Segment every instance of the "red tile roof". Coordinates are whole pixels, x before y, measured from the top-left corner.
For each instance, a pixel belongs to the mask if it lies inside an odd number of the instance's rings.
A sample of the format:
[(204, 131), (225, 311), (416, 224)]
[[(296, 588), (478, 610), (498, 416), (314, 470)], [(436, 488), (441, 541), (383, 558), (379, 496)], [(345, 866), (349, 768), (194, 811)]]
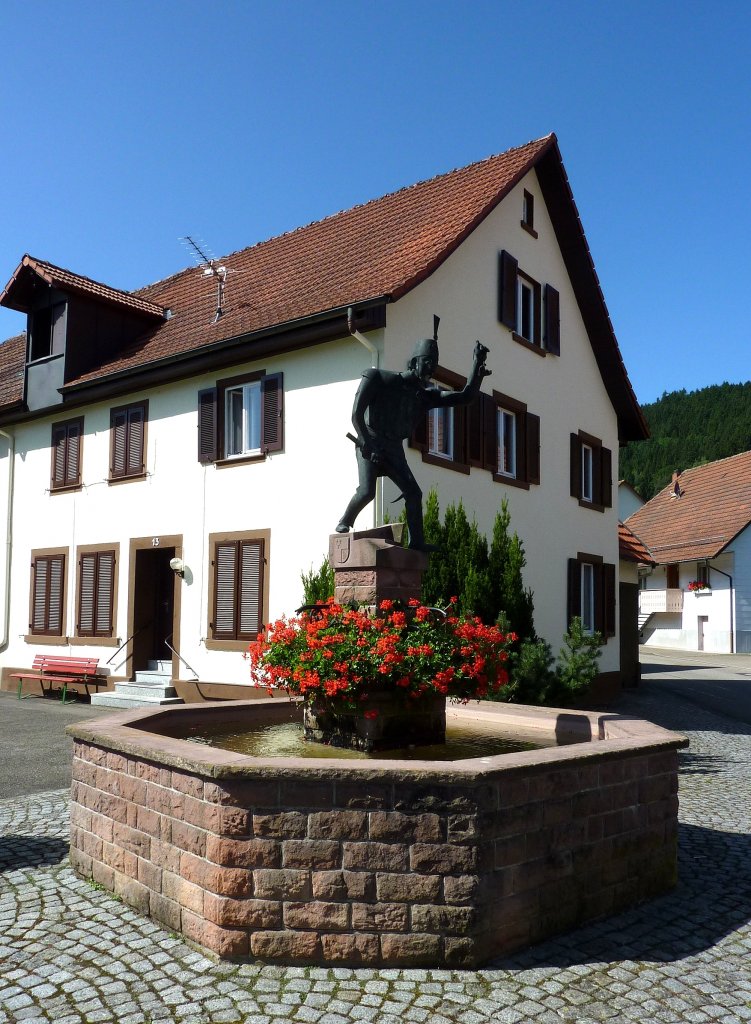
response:
[(620, 521), (618, 527), (619, 553), (620, 559), (624, 560), (653, 565), (654, 561), (649, 551), (642, 541), (636, 536), (630, 528)]
[(140, 313), (163, 320), (165, 311), (162, 307), (136, 294), (116, 289), (27, 254), (23, 258), (5, 289), (0, 295), (0, 305), (5, 305), (11, 308), (26, 310), (25, 304), (16, 304), (13, 298), (13, 293), (21, 275), (31, 272), (39, 276), (49, 285), (62, 291), (82, 294), (111, 304), (115, 304)]
[[(593, 346), (595, 357), (617, 415), (621, 440), (647, 437), (648, 431), (626, 373), (553, 134), (498, 155), (430, 179), (227, 256), (217, 262), (227, 269), (224, 314), (215, 324), (216, 280), (193, 267), (133, 293), (124, 293), (35, 260), (35, 267), (49, 279), (103, 299), (141, 303), (143, 313), (170, 309), (173, 315), (145, 329), (141, 336), (78, 380), (67, 382), (66, 389), (191, 356), (207, 347), (254, 335), (315, 316), (371, 301), (398, 299), (434, 272), (530, 169), (536, 168)], [(0, 299), (10, 306), (15, 276)]]
[(26, 345), (26, 335), (22, 334), (13, 337), (0, 344), (0, 406), (7, 406), (16, 404), (21, 402), (23, 398), (24, 369)]
[(673, 496), (673, 485), (669, 485), (625, 521), (645, 543), (658, 563), (671, 563), (716, 557), (751, 521), (751, 450), (744, 453), (684, 471), (678, 477), (681, 493), (680, 497)]

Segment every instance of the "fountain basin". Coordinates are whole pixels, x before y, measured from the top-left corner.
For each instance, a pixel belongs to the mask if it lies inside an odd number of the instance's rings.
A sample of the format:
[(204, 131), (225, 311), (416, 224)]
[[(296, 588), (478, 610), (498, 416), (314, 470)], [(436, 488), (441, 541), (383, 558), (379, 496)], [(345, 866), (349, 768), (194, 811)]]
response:
[(447, 717), (561, 739), (566, 745), (445, 762), (251, 757), (178, 738), (198, 722), (278, 723), (290, 713), (286, 700), (270, 699), (125, 712), (68, 728), (75, 740), (71, 820), (71, 861), (76, 871), (119, 895), (125, 902), (218, 957), (288, 964), (471, 967), (659, 894), (675, 885), (677, 858), (677, 752), (686, 739), (644, 721), (613, 715), (489, 703), (447, 707)]

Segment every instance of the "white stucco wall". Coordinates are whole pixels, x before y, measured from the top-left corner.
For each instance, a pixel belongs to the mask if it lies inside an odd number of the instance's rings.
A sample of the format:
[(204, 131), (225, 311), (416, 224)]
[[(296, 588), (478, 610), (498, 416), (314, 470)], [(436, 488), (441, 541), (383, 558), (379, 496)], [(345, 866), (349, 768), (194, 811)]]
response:
[[(301, 572), (318, 566), (327, 552), (328, 540), (357, 482), (353, 446), (346, 438), (354, 392), (371, 356), (353, 338), (256, 364), (248, 363), (158, 389), (141, 392), (84, 409), (83, 487), (71, 493), (49, 494), (51, 424), (74, 414), (62, 414), (16, 427), (16, 472), (10, 642), (1, 664), (27, 666), (38, 651), (97, 656), (103, 664), (114, 654), (112, 646), (36, 646), (27, 643), (31, 550), (43, 548), (68, 548), (66, 633), (75, 634), (75, 555), (78, 544), (119, 545), (116, 610), (116, 636), (127, 639), (130, 539), (182, 535), (184, 560), (190, 570), (182, 584), (180, 651), (203, 680), (226, 682), (246, 681), (248, 667), (238, 652), (206, 650), (210, 556), (207, 537), (215, 532), (270, 530), (270, 617), (293, 611), (302, 601)], [(222, 467), (201, 465), (197, 459), (197, 392), (220, 379), (259, 369), (284, 372), (285, 406), (285, 449), (258, 463)], [(147, 479), (108, 484), (111, 407), (148, 398)]]
[(631, 486), (624, 482), (618, 483), (618, 509), (619, 519), (623, 522), (645, 504), (644, 500), (635, 492)]
[[(411, 451), (408, 457), (425, 493), (436, 485), (442, 508), (462, 498), (470, 516), (474, 515), (481, 530), (489, 533), (503, 496), (508, 498), (512, 527), (523, 540), (527, 559), (525, 579), (534, 592), (536, 629), (558, 650), (567, 624), (567, 559), (580, 552), (601, 555), (606, 562), (618, 564), (617, 507), (601, 513), (581, 506), (570, 495), (570, 434), (581, 430), (600, 438), (613, 455), (613, 504), (617, 506), (618, 442), (616, 417), (598, 370), (535, 173), (531, 172), (428, 280), (388, 309), (385, 364), (394, 370), (403, 368), (416, 340), (432, 334), (432, 313), (440, 315), (439, 341), (441, 365), (465, 375), (470, 371), (475, 338), (490, 348), (487, 364), (493, 375), (482, 384), (485, 391), (496, 390), (522, 402), (541, 419), (541, 483), (524, 490), (494, 482), (487, 471), (473, 468), (468, 476), (423, 463), (418, 452)], [(510, 331), (497, 320), (498, 258), (502, 248), (516, 256), (520, 268), (542, 284), (549, 283), (560, 293), (561, 355), (541, 357), (513, 340)], [(534, 194), (536, 240), (520, 226), (523, 190)], [(619, 662), (617, 637), (604, 647), (600, 665), (602, 671), (616, 671)]]
[[(711, 591), (692, 592), (687, 589), (689, 582), (698, 577), (697, 562), (679, 563), (679, 587), (683, 592), (683, 609), (681, 614), (658, 613), (650, 619), (644, 631), (644, 643), (649, 646), (694, 650), (699, 650), (700, 617), (706, 619), (703, 625), (703, 648), (705, 652), (726, 653), (731, 652), (731, 621), (736, 619), (735, 594), (731, 592), (729, 579), (720, 572), (710, 568)], [(732, 552), (726, 552), (711, 560), (711, 566), (730, 574), (736, 584), (736, 555)], [(647, 590), (666, 590), (666, 565), (659, 565), (647, 579)]]
[[(80, 413), (66, 411), (14, 428), (17, 447), (10, 640), (0, 665), (28, 666), (39, 648), (27, 642), (31, 551), (40, 548), (68, 548), (66, 631), (72, 636), (75, 626), (75, 552), (79, 544), (119, 545), (116, 634), (127, 639), (130, 540), (181, 535), (183, 558), (190, 570), (181, 586), (181, 653), (204, 681), (246, 682), (247, 666), (238, 652), (207, 650), (210, 533), (269, 530), (270, 618), (293, 611), (302, 599), (300, 572), (319, 565), (333, 530), (357, 483), (353, 445), (346, 439), (355, 390), (372, 357), (352, 338), (257, 363), (247, 363), (84, 409), (83, 489), (67, 494), (50, 494), (50, 424)], [(512, 526), (524, 543), (527, 560), (525, 582), (534, 592), (536, 629), (558, 650), (567, 624), (567, 560), (584, 551), (618, 565), (617, 506), (601, 513), (581, 506), (570, 494), (569, 434), (581, 430), (600, 438), (613, 455), (613, 479), (617, 480), (617, 420), (598, 371), (536, 178), (532, 171), (429, 280), (388, 308), (387, 329), (368, 335), (383, 350), (382, 367), (403, 370), (416, 340), (432, 333), (432, 313), (441, 315), (439, 338), (442, 365), (466, 375), (470, 369), (475, 338), (490, 348), (484, 391), (498, 390), (520, 401), (541, 419), (541, 483), (526, 491), (494, 482), (489, 472), (473, 468), (468, 476), (421, 462), (420, 454), (408, 449), (408, 458), (425, 493), (436, 485), (442, 506), (461, 500), (487, 534), (504, 496), (508, 498)], [(227, 467), (203, 466), (197, 461), (197, 392), (221, 379), (260, 369), (285, 372), (285, 449), (258, 463)], [(505, 248), (518, 259), (519, 267), (542, 284), (551, 283), (560, 293), (561, 355), (542, 357), (513, 341), (510, 331), (497, 321), (498, 253)], [(146, 480), (109, 485), (110, 408), (143, 398), (149, 401)], [(534, 194), (536, 240), (520, 227), (523, 189)], [(42, 648), (44, 652), (96, 654), (104, 664), (113, 653), (113, 646)], [(618, 669), (618, 639), (612, 638), (603, 649), (600, 667), (604, 673)], [(371, 527), (377, 514), (371, 506), (358, 519), (357, 528)], [(395, 518), (399, 507), (387, 504), (395, 489), (384, 486), (385, 506)]]

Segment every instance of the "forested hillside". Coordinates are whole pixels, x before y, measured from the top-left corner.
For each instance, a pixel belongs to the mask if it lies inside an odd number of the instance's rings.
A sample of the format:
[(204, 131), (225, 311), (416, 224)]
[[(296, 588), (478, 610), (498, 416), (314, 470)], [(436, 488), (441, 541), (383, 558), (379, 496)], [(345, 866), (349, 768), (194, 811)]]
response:
[(690, 392), (683, 390), (663, 394), (656, 402), (641, 406), (652, 434), (648, 441), (629, 443), (620, 453), (620, 478), (627, 480), (647, 501), (670, 482), (673, 471), (685, 469), (740, 453), (751, 449), (751, 381), (744, 384), (725, 383)]

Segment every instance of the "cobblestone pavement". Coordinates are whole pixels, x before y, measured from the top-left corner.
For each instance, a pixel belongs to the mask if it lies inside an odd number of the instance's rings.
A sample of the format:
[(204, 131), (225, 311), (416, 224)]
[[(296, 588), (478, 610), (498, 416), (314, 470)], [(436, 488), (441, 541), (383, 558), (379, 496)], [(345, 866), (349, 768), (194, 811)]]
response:
[(620, 704), (619, 711), (633, 713), (688, 734), (692, 745), (682, 756), (681, 790), (680, 883), (673, 893), (604, 922), (599, 922), (476, 972), (294, 968), (217, 964), (71, 872), (67, 859), (67, 793), (59, 790), (0, 802), (0, 1022), (24, 1022), (149, 1024), (156, 1021), (204, 1024), (211, 1022), (346, 1024), (353, 1021), (494, 1024), (622, 1022), (751, 1022), (751, 727), (695, 707), (647, 685)]

